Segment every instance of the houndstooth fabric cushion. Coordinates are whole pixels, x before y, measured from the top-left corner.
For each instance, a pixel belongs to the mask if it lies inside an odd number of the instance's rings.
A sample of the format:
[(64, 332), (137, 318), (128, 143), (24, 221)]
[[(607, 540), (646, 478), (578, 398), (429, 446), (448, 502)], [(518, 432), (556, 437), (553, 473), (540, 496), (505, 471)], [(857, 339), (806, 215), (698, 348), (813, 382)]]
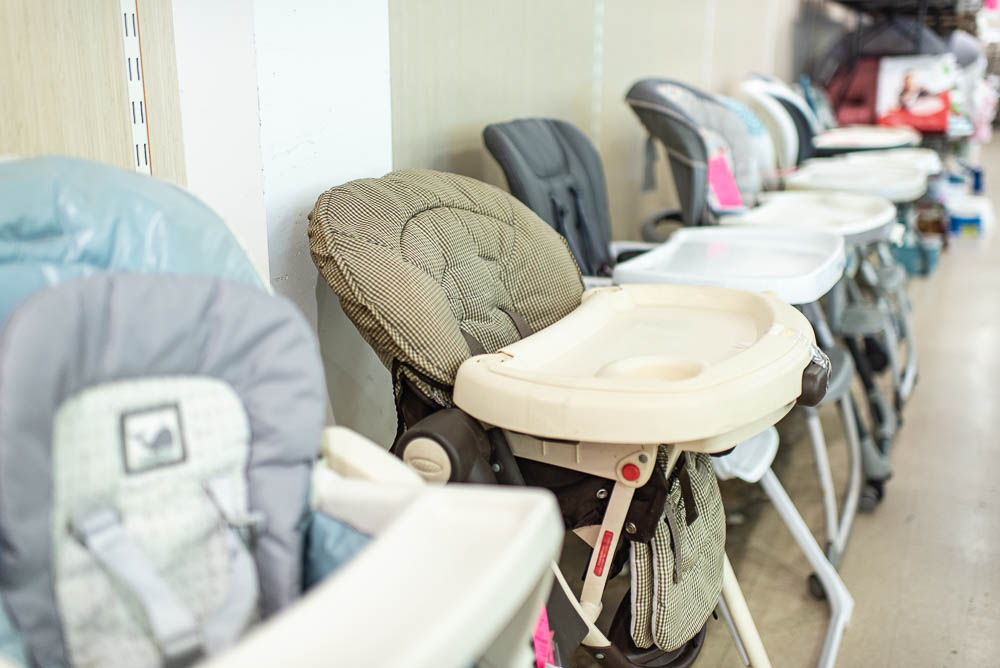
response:
[[(535, 332), (562, 318), (579, 305), (583, 287), (581, 277), (564, 239), (515, 198), (493, 187), (470, 178), (428, 170), (400, 170), (380, 178), (357, 180), (322, 193), (310, 215), (309, 234), (311, 255), (319, 271), (338, 296), (347, 315), (388, 368), (396, 360), (443, 385), (450, 386), (461, 363), (471, 355), (464, 333), (491, 352), (521, 338), (509, 311), (520, 315)], [(451, 406), (450, 394), (410, 377), (443, 406)]]
[[(632, 542), (630, 555), (632, 608), (632, 638), (639, 648), (649, 648), (654, 644), (662, 650), (671, 651), (679, 648), (700, 630), (717, 604), (722, 586), (725, 539), (725, 517), (717, 482), (709, 455), (685, 453), (677, 465), (687, 467), (698, 516), (689, 526), (686, 521), (686, 509), (679, 482), (674, 479), (664, 510), (664, 515), (650, 544)], [(665, 468), (667, 461), (667, 448), (661, 448), (658, 455), (658, 464)]]

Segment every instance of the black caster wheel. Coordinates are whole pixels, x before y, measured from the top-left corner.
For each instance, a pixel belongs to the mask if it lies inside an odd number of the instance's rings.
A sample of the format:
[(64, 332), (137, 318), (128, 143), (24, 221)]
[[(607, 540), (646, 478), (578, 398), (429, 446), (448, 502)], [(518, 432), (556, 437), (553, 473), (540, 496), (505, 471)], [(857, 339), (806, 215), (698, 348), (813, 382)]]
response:
[(826, 593), (823, 585), (816, 574), (813, 573), (808, 576), (807, 583), (809, 592), (816, 600), (826, 600)]
[(859, 502), (859, 511), (869, 513), (874, 511), (881, 501), (884, 495), (884, 483), (881, 481), (868, 481), (862, 490)]
[(864, 341), (865, 345), (865, 354), (872, 369), (876, 373), (880, 373), (886, 369), (889, 363), (888, 354), (882, 343), (877, 339), (873, 337), (866, 337)]

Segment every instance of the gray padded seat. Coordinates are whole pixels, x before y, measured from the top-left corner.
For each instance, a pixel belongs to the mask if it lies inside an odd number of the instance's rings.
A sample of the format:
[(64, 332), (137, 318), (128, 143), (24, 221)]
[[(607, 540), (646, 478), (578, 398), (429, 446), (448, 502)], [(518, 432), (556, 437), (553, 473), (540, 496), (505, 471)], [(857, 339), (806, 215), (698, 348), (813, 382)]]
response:
[[(103, 502), (124, 513), (142, 503), (132, 516), (146, 518), (165, 489), (174, 504), (189, 501), (176, 476), (202, 479), (217, 474), (220, 463), (207, 457), (242, 447), (248, 454), (243, 470), (249, 510), (266, 518), (251, 547), (259, 582), (258, 613), (266, 618), (300, 596), (303, 579), (304, 530), (312, 468), (317, 455), (326, 404), (316, 340), (295, 305), (255, 288), (218, 278), (138, 274), (101, 274), (65, 283), (31, 297), (14, 312), (0, 338), (0, 490), (0, 602), (25, 641), (31, 665), (67, 666), (95, 645), (103, 652), (94, 664), (127, 665), (133, 656), (113, 643), (139, 641), (130, 633), (101, 644), (102, 632), (122, 627), (109, 604), (130, 599), (108, 595), (113, 587), (94, 587), (94, 579), (87, 580), (88, 597), (66, 595), (66, 582), (82, 578), (80, 565), (66, 569), (67, 542), (76, 546), (69, 524), (56, 520), (61, 515), (94, 510), (60, 502), (67, 491), (100, 486)], [(166, 409), (176, 412), (177, 432), (165, 442), (178, 444), (178, 459), (155, 459), (137, 470), (126, 428), (128, 416)], [(62, 410), (82, 397), (106, 393), (89, 406), (110, 407), (97, 419), (84, 415), (83, 426), (68, 439)], [(215, 587), (179, 566), (163, 576), (179, 592), (205, 592)], [(213, 393), (176, 389), (174, 384), (199, 381), (232, 395), (235, 404), (226, 404)], [(192, 593), (184, 599), (192, 609), (211, 608), (204, 597)], [(109, 440), (84, 438), (113, 423)], [(59, 461), (86, 462), (68, 476)], [(67, 605), (76, 610), (76, 636), (65, 631), (71, 623)], [(129, 383), (129, 392), (110, 400), (108, 392)], [(146, 445), (160, 456), (174, 446)], [(94, 629), (101, 629), (92, 645), (81, 644)], [(92, 600), (102, 604), (100, 612), (85, 610)], [(161, 518), (155, 527), (179, 526)], [(185, 519), (185, 526), (203, 519), (196, 516)], [(194, 555), (197, 546), (187, 545), (192, 564)], [(173, 554), (152, 554), (166, 562)], [(168, 403), (150, 397), (170, 396)]]
[(615, 260), (610, 256), (611, 225), (604, 172), (599, 155), (587, 137), (570, 123), (555, 119), (529, 118), (488, 125), (483, 132), (484, 143), (503, 170), (511, 193), (530, 208), (565, 238), (583, 273), (589, 276), (609, 275)]
[(714, 97), (677, 81), (653, 78), (640, 80), (626, 93), (626, 100), (650, 135), (662, 143), (667, 153), (685, 224), (696, 225), (705, 223), (708, 188), (707, 167), (712, 142), (721, 140), (729, 147), (733, 164), (733, 174), (744, 201), (751, 204), (761, 191), (762, 185), (747, 129), (738, 115)]

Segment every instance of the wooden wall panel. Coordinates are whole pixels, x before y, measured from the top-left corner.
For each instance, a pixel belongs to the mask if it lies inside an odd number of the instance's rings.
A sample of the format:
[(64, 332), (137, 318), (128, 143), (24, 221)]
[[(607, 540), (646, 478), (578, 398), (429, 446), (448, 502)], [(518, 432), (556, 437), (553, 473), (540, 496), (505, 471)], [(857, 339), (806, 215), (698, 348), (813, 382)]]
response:
[(140, 19), (140, 39), (143, 61), (143, 72), (145, 79), (146, 106), (148, 110), (148, 130), (151, 153), (151, 167), (153, 175), (183, 185), (186, 181), (180, 110), (171, 0), (136, 0)]
[(133, 165), (131, 131), (126, 113), (127, 93), (122, 71), (124, 61), (118, 0), (45, 0), (3, 0), (0, 7), (0, 154), (27, 155), (54, 153), (85, 157), (131, 169)]
[[(64, 154), (92, 159), (128, 169), (135, 168), (125, 75), (125, 59), (122, 42), (123, 21), (118, 0), (3, 0), (0, 4), (0, 155)], [(153, 175), (184, 184), (184, 169), (170, 0), (139, 0), (142, 43)]]

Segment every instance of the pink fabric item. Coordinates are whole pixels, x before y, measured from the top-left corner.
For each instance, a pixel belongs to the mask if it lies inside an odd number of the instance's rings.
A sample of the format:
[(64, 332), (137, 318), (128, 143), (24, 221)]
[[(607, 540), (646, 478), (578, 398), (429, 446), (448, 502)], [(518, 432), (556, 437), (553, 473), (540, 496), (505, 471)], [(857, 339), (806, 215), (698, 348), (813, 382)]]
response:
[(536, 668), (546, 668), (546, 666), (554, 664), (555, 660), (554, 656), (553, 639), (554, 635), (549, 626), (546, 608), (543, 606), (533, 634), (533, 645), (536, 661)]
[(724, 153), (720, 153), (709, 159), (708, 166), (708, 183), (720, 209), (731, 209), (744, 207), (742, 198), (734, 177)]

